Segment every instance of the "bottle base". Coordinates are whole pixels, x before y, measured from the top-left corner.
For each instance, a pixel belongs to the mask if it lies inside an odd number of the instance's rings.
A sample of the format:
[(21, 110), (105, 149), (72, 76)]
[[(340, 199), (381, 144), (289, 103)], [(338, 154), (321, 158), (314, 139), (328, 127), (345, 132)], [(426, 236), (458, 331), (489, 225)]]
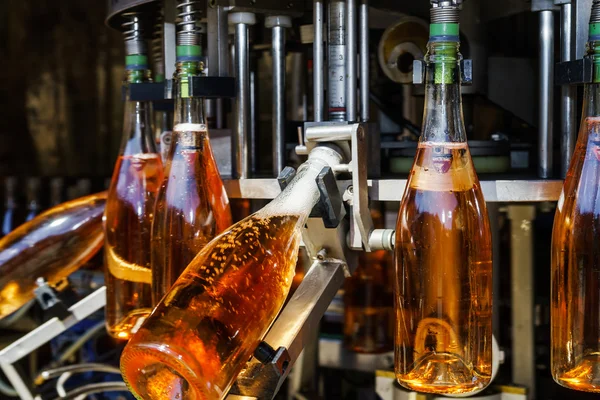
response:
[(573, 390), (596, 393), (600, 393), (600, 354), (593, 354), (582, 358), (576, 366), (569, 370), (561, 373), (554, 373), (553, 376), (555, 381), (562, 386)]
[(140, 400), (159, 400), (168, 399), (191, 400), (216, 400), (222, 397), (214, 386), (211, 390), (211, 383), (206, 381), (195, 373), (198, 369), (197, 365), (191, 366), (187, 364), (184, 356), (185, 352), (179, 351), (172, 346), (159, 343), (146, 343), (142, 346), (130, 344), (123, 351), (121, 359), (121, 368), (123, 379), (135, 397)]
[(425, 357), (414, 367), (410, 373), (404, 374), (396, 373), (396, 377), (400, 385), (410, 390), (419, 392), (439, 394), (460, 394), (478, 391), (485, 387), (489, 382), (491, 378), (489, 375), (482, 375), (467, 366), (461, 358), (452, 354), (435, 353)]

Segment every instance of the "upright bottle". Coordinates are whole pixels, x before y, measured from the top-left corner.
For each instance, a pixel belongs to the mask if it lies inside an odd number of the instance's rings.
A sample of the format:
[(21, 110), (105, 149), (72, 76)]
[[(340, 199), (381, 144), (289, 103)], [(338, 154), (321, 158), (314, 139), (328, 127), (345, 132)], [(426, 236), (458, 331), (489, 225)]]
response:
[(492, 361), (492, 270), (491, 237), (486, 207), (467, 144), (461, 105), (458, 7), (432, 8), (430, 36), (425, 62), (426, 66), (425, 111), (423, 127), (414, 162), (400, 208), (397, 224), (395, 252), (396, 274), (396, 292), (395, 373), (400, 385), (415, 391), (444, 394), (470, 393), (485, 387), (491, 379)]
[(594, 0), (592, 11), (587, 57), (592, 60), (594, 67), (593, 82), (585, 85), (583, 109), (580, 131), (575, 150), (557, 206), (553, 230), (551, 250), (552, 282), (551, 325), (551, 366), (554, 380), (561, 385), (572, 389), (600, 393), (600, 254), (598, 250), (600, 246), (600, 144), (600, 1)]
[(33, 298), (37, 277), (43, 277), (52, 285), (69, 276), (69, 275), (90, 260), (102, 246), (103, 241), (102, 218), (106, 201), (106, 193), (103, 192), (63, 203), (46, 211), (20, 226), (0, 240), (0, 319), (13, 312)]
[(129, 97), (129, 85), (135, 83), (150, 82), (150, 72), (147, 68), (147, 58), (145, 54), (145, 43), (139, 30), (139, 15), (131, 13), (126, 16), (131, 19), (130, 29), (126, 34), (126, 92), (123, 138), (119, 157), (116, 163), (109, 191), (104, 218), (105, 238), (105, 277), (107, 289), (106, 320), (108, 333), (115, 338), (128, 339), (138, 328), (151, 311), (151, 267), (150, 262), (151, 230), (156, 196), (163, 177), (162, 164), (153, 139), (152, 108), (149, 102), (132, 101)]
[[(205, 120), (203, 99), (189, 96), (189, 84), (192, 77), (201, 75), (203, 66), (200, 61), (200, 45), (183, 44), (181, 34), (178, 37), (177, 53), (180, 55), (177, 61), (177, 69), (174, 77), (175, 97), (175, 112), (174, 127), (170, 147), (165, 166), (165, 177), (158, 195), (152, 232), (152, 279), (153, 302), (157, 304), (187, 266), (203, 247), (217, 235), (233, 223), (227, 195), (212, 152)], [(190, 31), (186, 31), (186, 43), (190, 43)]]
[[(392, 268), (390, 253), (381, 250), (368, 253), (360, 253), (358, 267), (352, 276), (346, 279), (344, 286), (344, 344), (349, 350), (360, 353), (381, 353), (393, 350), (393, 324), (394, 320), (393, 299), (393, 286), (389, 278), (389, 269)], [(383, 216), (379, 210), (373, 208), (371, 212), (376, 230), (383, 228)]]
[(312, 151), (307, 162), (300, 167), (296, 176), (278, 197), (261, 210), (232, 226), (204, 247), (175, 283), (137, 333), (131, 338), (121, 357), (121, 368), (123, 376), (130, 389), (138, 399), (223, 399), (237, 375), (249, 359), (281, 309), (293, 282), (302, 228), (320, 196), (315, 179), (324, 166), (340, 164), (340, 154), (328, 147), (318, 147)]

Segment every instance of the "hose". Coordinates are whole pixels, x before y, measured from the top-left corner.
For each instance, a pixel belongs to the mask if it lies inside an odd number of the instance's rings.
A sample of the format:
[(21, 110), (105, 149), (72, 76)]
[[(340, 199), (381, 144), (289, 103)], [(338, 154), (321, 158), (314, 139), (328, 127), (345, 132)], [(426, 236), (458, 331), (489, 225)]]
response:
[(113, 392), (121, 392), (128, 391), (127, 385), (123, 382), (102, 382), (100, 383), (90, 384), (79, 387), (69, 392), (68, 392), (63, 396), (59, 396), (53, 400), (74, 400), (82, 396), (86, 396), (92, 394), (98, 393)]

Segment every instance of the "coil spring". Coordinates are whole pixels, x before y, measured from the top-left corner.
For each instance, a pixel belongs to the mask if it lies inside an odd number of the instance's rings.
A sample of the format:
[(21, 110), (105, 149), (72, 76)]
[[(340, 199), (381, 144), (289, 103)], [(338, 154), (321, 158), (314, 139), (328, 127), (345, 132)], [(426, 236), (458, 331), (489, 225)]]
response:
[(130, 55), (135, 54), (146, 54), (146, 43), (143, 36), (143, 29), (140, 16), (141, 16), (141, 12), (127, 12), (122, 15), (127, 20), (122, 25), (124, 36), (126, 50), (126, 54)]
[(594, 0), (593, 2), (591, 14), (590, 19), (590, 23), (599, 23), (600, 21), (600, 0)]
[(459, 6), (462, 4), (463, 0), (430, 0), (432, 7), (454, 7)]
[(200, 29), (197, 25), (198, 15), (200, 11), (198, 7), (199, 0), (178, 0), (178, 4), (177, 7), (179, 11), (178, 15), (177, 30), (177, 45), (200, 45)]
[(432, 7), (430, 10), (431, 23), (459, 23), (460, 12), (459, 14), (460, 8), (453, 6), (448, 7)]
[(154, 67), (154, 74), (164, 74), (165, 70), (163, 54), (163, 26), (164, 18), (163, 11), (164, 10), (160, 9), (157, 14), (156, 21), (153, 27), (153, 34), (151, 44), (151, 50), (153, 59)]

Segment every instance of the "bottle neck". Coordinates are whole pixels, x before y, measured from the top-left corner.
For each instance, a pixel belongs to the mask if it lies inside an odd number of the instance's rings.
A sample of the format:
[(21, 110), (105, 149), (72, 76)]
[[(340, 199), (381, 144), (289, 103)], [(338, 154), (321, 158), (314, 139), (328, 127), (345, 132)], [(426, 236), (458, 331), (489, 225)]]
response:
[(174, 129), (179, 124), (206, 124), (204, 112), (204, 102), (202, 98), (194, 97), (190, 97), (190, 88), (191, 78), (202, 74), (203, 70), (203, 62), (192, 60), (194, 61), (181, 61), (177, 63), (177, 67), (175, 75), (175, 100)]
[(156, 153), (156, 146), (154, 138), (152, 103), (131, 100), (130, 94), (131, 84), (144, 83), (152, 82), (150, 70), (147, 67), (147, 57), (140, 55), (126, 57), (125, 87), (126, 97), (124, 114), (123, 137), (121, 151), (121, 155), (128, 155), (142, 153)]
[[(432, 38), (427, 47), (428, 51), (425, 56), (426, 71), (425, 82), (425, 102), (422, 135), (421, 133), (420, 142), (466, 142), (466, 134), (463, 121), (461, 91), (460, 68), (461, 55), (459, 51), (459, 41), (437, 41)], [(455, 34), (458, 35), (458, 29)]]
[(587, 53), (587, 57), (592, 60), (593, 66), (593, 70), (592, 83), (584, 85), (583, 109), (582, 116), (583, 119), (591, 117), (600, 117), (600, 23), (590, 23), (589, 30), (590, 37), (586, 47)]
[(341, 163), (342, 157), (339, 152), (327, 147), (317, 147), (310, 154), (308, 160), (299, 167), (295, 176), (285, 189), (270, 203), (258, 213), (269, 215), (298, 215), (300, 224), (304, 225), (312, 210), (319, 200), (320, 194), (316, 179), (321, 172), (326, 167), (332, 167)]

